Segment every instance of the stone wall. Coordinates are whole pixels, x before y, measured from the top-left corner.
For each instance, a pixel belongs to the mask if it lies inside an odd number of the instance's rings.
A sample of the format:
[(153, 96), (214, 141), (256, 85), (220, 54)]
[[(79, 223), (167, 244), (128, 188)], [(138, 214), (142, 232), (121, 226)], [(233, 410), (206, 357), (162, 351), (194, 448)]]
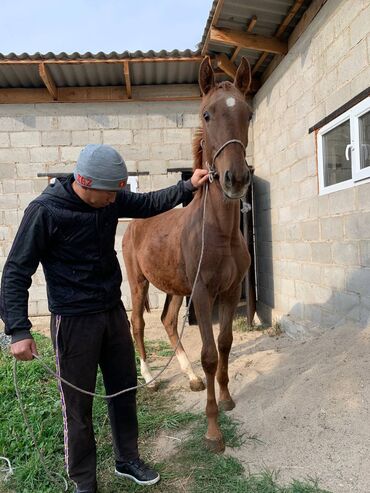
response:
[(314, 132), (309, 134), (308, 129), (368, 87), (370, 79), (370, 4), (368, 0), (329, 0), (254, 98), (253, 142), (254, 146), (253, 163), (256, 169), (255, 175), (259, 310), (261, 316), (270, 320), (285, 315), (284, 321), (293, 320), (302, 324), (330, 326), (344, 320), (368, 323), (370, 303), (370, 183), (364, 183), (349, 189), (319, 196)]
[[(81, 149), (88, 143), (102, 143), (114, 146), (123, 156), (130, 172), (149, 171), (150, 175), (138, 175), (138, 192), (144, 192), (159, 189), (176, 183), (181, 177), (181, 172), (167, 172), (168, 168), (192, 168), (191, 140), (194, 130), (199, 124), (198, 110), (199, 102), (182, 102), (65, 104), (13, 105), (0, 105), (0, 254), (1, 270), (8, 254), (25, 208), (47, 185), (47, 178), (37, 178), (37, 173), (71, 172)], [(41, 268), (34, 275), (30, 294), (29, 315), (43, 315), (48, 313), (44, 278)], [(127, 220), (119, 223), (116, 245), (119, 259), (122, 265), (121, 243)], [(151, 289), (150, 298), (152, 308), (162, 304), (164, 295)], [(125, 279), (123, 285), (123, 300), (128, 309), (131, 305), (128, 285)]]

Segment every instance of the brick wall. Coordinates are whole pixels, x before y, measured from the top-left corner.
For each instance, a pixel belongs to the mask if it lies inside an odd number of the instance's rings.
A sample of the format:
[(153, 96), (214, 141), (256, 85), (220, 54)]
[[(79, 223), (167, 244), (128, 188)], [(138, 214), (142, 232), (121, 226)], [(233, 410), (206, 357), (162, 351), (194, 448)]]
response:
[[(198, 112), (199, 102), (159, 102), (153, 103), (40, 104), (36, 105), (0, 105), (0, 260), (2, 269), (25, 208), (47, 185), (47, 178), (37, 178), (38, 172), (71, 172), (82, 147), (89, 143), (102, 143), (112, 145), (122, 154), (130, 171), (149, 171), (150, 175), (138, 176), (138, 191), (149, 191), (175, 184), (181, 177), (181, 173), (167, 173), (168, 168), (192, 168), (191, 141), (194, 130), (199, 123)], [(29, 315), (43, 315), (48, 313), (44, 277), (40, 268), (34, 276), (30, 294)], [(127, 226), (127, 220), (119, 223), (116, 248), (123, 270), (123, 300), (128, 309), (131, 305), (128, 284), (125, 278), (121, 249), (122, 234)], [(152, 288), (150, 295), (151, 306), (155, 307), (162, 304), (164, 295)]]
[(256, 169), (256, 221), (259, 288), (259, 310), (262, 317), (270, 319), (286, 315), (282, 321), (295, 320), (295, 324), (329, 326), (345, 320), (367, 323), (369, 318), (370, 296), (370, 183), (362, 184), (353, 188), (322, 196), (318, 196), (318, 182), (315, 151), (315, 134), (308, 134), (309, 128), (369, 86), (370, 74), (370, 5), (368, 0), (329, 0), (311, 24), (254, 98), (255, 115), (253, 125), (253, 163)]

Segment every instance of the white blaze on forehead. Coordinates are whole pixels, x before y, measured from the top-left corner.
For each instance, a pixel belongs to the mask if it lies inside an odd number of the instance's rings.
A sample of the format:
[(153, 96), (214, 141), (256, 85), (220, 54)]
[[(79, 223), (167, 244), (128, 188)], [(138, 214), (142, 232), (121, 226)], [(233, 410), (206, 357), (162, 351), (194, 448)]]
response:
[(226, 103), (228, 107), (232, 107), (235, 106), (236, 101), (234, 97), (229, 97), (226, 99)]

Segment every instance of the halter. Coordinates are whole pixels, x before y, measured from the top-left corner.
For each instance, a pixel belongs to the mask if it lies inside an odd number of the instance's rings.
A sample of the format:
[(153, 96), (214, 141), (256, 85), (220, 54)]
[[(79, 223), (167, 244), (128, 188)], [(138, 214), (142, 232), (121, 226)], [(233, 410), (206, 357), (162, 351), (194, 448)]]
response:
[[(246, 150), (246, 149), (244, 145), (241, 140), (235, 139), (231, 139), (227, 141), (215, 152), (215, 153), (212, 159), (212, 162), (210, 166), (207, 160), (206, 165), (209, 171), (209, 181), (211, 184), (218, 175), (218, 173), (215, 167), (215, 160), (225, 147), (232, 143), (237, 143), (241, 145), (245, 154)], [(205, 142), (203, 138), (201, 141), (201, 145), (202, 149), (204, 148), (204, 144)]]

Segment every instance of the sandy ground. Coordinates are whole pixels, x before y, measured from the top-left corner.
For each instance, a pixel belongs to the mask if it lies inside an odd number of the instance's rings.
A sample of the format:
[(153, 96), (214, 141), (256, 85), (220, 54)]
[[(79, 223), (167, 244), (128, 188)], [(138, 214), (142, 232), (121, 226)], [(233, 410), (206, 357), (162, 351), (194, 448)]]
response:
[[(296, 340), (284, 335), (272, 337), (260, 332), (234, 333), (234, 342), (230, 358), (230, 389), (237, 406), (231, 413), (241, 424), (241, 428), (248, 438), (243, 446), (237, 450), (226, 449), (226, 453), (236, 456), (250, 472), (258, 472), (266, 468), (280, 471), (279, 477), (283, 483), (293, 479), (319, 478), (320, 486), (334, 493), (370, 493), (370, 419), (369, 415), (370, 397), (370, 329), (358, 329), (354, 327), (344, 326)], [(201, 410), (205, 408), (206, 392), (191, 392), (186, 377), (180, 372), (177, 361), (173, 361), (163, 377), (178, 392), (182, 409)], [(184, 346), (197, 374), (204, 377), (200, 362), (201, 343), (198, 327), (185, 327)], [(160, 321), (159, 311), (146, 315), (146, 339), (168, 339)], [(158, 445), (158, 454), (165, 449), (170, 454), (176, 442), (183, 437), (182, 433), (175, 435), (161, 436)], [(156, 361), (156, 366), (165, 365), (166, 358)]]

